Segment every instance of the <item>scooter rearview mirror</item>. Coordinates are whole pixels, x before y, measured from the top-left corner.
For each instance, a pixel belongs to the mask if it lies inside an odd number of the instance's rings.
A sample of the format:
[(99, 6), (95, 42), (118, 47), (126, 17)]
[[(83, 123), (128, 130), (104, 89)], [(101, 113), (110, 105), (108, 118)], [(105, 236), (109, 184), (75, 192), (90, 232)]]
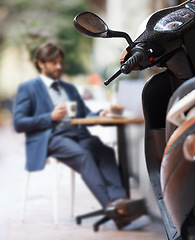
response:
[(108, 27), (104, 21), (96, 15), (90, 12), (83, 12), (85, 13), (81, 13), (76, 16), (73, 21), (75, 28), (82, 34), (88, 37), (107, 37), (107, 34), (109, 30)]
[(74, 18), (73, 22), (75, 27), (81, 34), (86, 36), (89, 37), (100, 37), (104, 38), (121, 37), (126, 39), (130, 47), (132, 48), (134, 45), (130, 37), (127, 33), (123, 32), (110, 30), (105, 22), (99, 17), (93, 13), (89, 12), (84, 12), (79, 14)]
[[(131, 49), (132, 48), (134, 47), (134, 43), (132, 41), (130, 37), (127, 33), (123, 32), (110, 30), (105, 22), (99, 17), (93, 13), (89, 12), (84, 12), (79, 14), (74, 18), (73, 22), (75, 27), (81, 34), (86, 36), (89, 37), (100, 37), (105, 38), (118, 37), (122, 37), (126, 39)], [(115, 73), (112, 77), (104, 82), (105, 85), (108, 85), (110, 83), (117, 77), (122, 73), (120, 68), (120, 70)]]

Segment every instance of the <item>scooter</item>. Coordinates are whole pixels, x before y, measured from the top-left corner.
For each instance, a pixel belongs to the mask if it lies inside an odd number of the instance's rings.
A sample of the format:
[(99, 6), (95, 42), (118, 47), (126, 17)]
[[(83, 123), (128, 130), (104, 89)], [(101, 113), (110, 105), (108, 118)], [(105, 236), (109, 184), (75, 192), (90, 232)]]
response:
[(74, 26), (80, 33), (88, 37), (96, 37), (105, 38), (120, 37), (125, 38), (128, 44), (121, 56), (120, 63), (120, 69), (109, 79), (104, 82), (106, 86), (121, 74), (128, 74), (134, 70), (143, 70), (154, 66), (158, 68), (162, 68), (165, 70), (153, 76), (145, 83), (142, 94), (142, 99), (145, 122), (145, 155), (147, 168), (152, 187), (161, 213), (168, 239), (173, 240), (179, 239), (190, 240), (195, 240), (195, 129), (195, 91), (195, 25), (195, 0), (191, 0), (177, 6), (168, 8), (155, 12), (145, 23), (145, 29), (134, 42), (127, 33), (123, 32), (110, 30), (106, 23), (99, 17), (93, 13), (89, 12), (80, 13), (74, 19)]

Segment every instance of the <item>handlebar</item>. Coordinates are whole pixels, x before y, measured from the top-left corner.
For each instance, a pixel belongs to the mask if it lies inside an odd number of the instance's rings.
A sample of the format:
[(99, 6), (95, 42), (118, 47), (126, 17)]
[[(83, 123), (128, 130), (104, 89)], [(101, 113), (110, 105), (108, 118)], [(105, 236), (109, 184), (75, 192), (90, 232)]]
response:
[(138, 46), (133, 49), (133, 54), (126, 62), (122, 64), (121, 68), (109, 79), (104, 82), (104, 83), (106, 86), (110, 83), (122, 73), (125, 74), (129, 74), (134, 68), (138, 66), (138, 64), (144, 60), (145, 60), (146, 56), (145, 49), (140, 46)]

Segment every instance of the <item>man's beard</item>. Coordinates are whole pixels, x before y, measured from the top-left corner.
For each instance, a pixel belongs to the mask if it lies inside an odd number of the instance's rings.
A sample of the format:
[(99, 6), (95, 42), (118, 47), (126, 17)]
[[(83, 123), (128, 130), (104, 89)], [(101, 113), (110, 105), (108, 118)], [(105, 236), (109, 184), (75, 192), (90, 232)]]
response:
[[(46, 76), (54, 80), (60, 77), (61, 75), (61, 71), (57, 71), (57, 70), (54, 72), (45, 72)], [(56, 73), (55, 74), (55, 72), (56, 72)]]

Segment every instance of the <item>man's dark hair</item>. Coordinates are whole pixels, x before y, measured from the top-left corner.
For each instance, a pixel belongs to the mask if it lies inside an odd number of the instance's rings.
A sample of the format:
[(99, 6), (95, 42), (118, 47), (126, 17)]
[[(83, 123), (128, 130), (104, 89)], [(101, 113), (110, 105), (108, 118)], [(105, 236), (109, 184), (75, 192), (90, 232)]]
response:
[(64, 54), (63, 50), (53, 43), (49, 42), (42, 44), (36, 51), (34, 57), (34, 62), (36, 67), (39, 72), (41, 72), (41, 70), (38, 64), (39, 60), (40, 61), (44, 63), (48, 61), (53, 61), (59, 54), (62, 58), (62, 59), (64, 58)]

